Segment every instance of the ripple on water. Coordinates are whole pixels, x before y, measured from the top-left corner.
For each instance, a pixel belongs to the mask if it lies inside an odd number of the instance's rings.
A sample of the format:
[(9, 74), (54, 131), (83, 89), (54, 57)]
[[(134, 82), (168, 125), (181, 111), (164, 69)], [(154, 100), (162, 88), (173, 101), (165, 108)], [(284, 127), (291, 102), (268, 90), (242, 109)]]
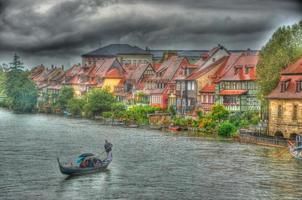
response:
[[(68, 119), (63, 117), (43, 115), (17, 115), (0, 109), (0, 148), (1, 152), (0, 185), (0, 199), (299, 199), (302, 195), (302, 177), (301, 173), (302, 165), (293, 160), (279, 150), (264, 147), (227, 142), (208, 141), (198, 138), (190, 138), (154, 131), (138, 129), (124, 129), (119, 127), (103, 126), (94, 121), (75, 119)], [(102, 153), (104, 139), (108, 139), (114, 143), (113, 153), (114, 159), (106, 172), (74, 177), (66, 177), (60, 174), (55, 160), (58, 155), (64, 162), (83, 152)]]

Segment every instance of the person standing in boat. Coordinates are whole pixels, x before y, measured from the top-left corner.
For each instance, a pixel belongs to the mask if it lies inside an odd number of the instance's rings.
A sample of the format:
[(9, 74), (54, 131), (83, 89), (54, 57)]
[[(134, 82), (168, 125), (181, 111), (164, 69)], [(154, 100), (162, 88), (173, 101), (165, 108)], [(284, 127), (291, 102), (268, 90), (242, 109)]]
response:
[(112, 149), (113, 145), (106, 140), (105, 139), (105, 143), (104, 147), (107, 154), (107, 156), (106, 160), (111, 161), (112, 159)]

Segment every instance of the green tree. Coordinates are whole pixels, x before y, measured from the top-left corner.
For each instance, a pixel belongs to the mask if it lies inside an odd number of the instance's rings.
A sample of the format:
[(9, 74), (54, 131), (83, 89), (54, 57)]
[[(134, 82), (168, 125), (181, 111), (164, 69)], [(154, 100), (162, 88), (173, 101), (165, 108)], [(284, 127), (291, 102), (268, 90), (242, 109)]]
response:
[(5, 95), (5, 87), (6, 77), (4, 72), (0, 71), (0, 97), (4, 97)]
[(259, 62), (257, 66), (257, 78), (259, 86), (260, 86), (259, 97), (263, 102), (268, 94), (277, 86), (280, 77), (280, 73), (282, 69), (302, 56), (302, 20), (300, 22), (291, 26), (283, 26), (277, 29), (277, 31), (273, 34), (271, 38), (265, 46), (261, 49), (260, 54), (260, 58)]
[(18, 112), (32, 112), (36, 105), (37, 101), (37, 89), (35, 85), (28, 77), (28, 73), (23, 71), (23, 65), (19, 58), (20, 57), (15, 54), (14, 59), (10, 66), (9, 70), (6, 74), (5, 91), (10, 103), (10, 108)]
[(126, 106), (122, 103), (118, 102), (114, 103), (111, 106), (111, 111), (113, 116), (112, 117), (116, 119), (118, 118), (122, 118), (124, 115), (126, 110)]
[(216, 121), (218, 120), (219, 122), (228, 118), (229, 113), (223, 105), (219, 104), (215, 104), (212, 108), (211, 112), (210, 114), (213, 120)]
[(227, 121), (223, 122), (219, 125), (218, 131), (218, 133), (221, 137), (222, 136), (228, 137), (233, 135), (232, 134), (236, 132), (236, 127), (231, 123)]
[(73, 116), (77, 116), (81, 115), (82, 112), (85, 104), (85, 100), (76, 98), (73, 98), (69, 100), (67, 104), (67, 108), (68, 112), (70, 112)]
[(73, 99), (74, 95), (74, 89), (72, 87), (64, 86), (60, 91), (58, 98), (58, 101), (57, 102), (61, 110), (65, 110), (67, 106), (69, 100)]
[(86, 115), (91, 117), (103, 113), (101, 112), (109, 111), (111, 110), (111, 106), (115, 101), (115, 99), (113, 95), (107, 90), (95, 88), (89, 91), (86, 96), (87, 101), (84, 107), (84, 108)]

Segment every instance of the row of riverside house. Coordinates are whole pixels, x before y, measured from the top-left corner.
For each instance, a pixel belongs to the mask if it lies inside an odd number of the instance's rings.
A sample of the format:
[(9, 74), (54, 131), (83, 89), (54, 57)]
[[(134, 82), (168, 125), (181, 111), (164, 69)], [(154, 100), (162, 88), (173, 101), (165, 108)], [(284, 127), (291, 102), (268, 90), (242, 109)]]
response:
[[(260, 103), (256, 96), (258, 89), (256, 81), (256, 68), (259, 58), (258, 52), (250, 50), (240, 51), (231, 51), (220, 45), (208, 51), (202, 50), (196, 60), (196, 51), (192, 52), (195, 57), (193, 63), (190, 55), (186, 56), (184, 50), (165, 53), (159, 58), (159, 50), (144, 50), (138, 47), (125, 44), (112, 44), (82, 55), (82, 64), (77, 64), (64, 71), (64, 66), (47, 68), (42, 65), (32, 68), (31, 77), (37, 85), (40, 92), (39, 101), (47, 101), (49, 96), (56, 97), (63, 85), (68, 85), (74, 88), (76, 96), (80, 97), (92, 88), (108, 88), (116, 96), (118, 100), (127, 103), (133, 103), (137, 94), (142, 94), (145, 103), (163, 108), (174, 107), (178, 113), (194, 115), (198, 109), (207, 113), (215, 103), (223, 104), (230, 112), (247, 111), (260, 111)], [(269, 134), (290, 138), (302, 133), (302, 58), (295, 63), (289, 65), (282, 71), (279, 84), (268, 96), (269, 103), (268, 116), (268, 123)]]
[(257, 86), (255, 76), (255, 71), (258, 60), (258, 52), (249, 50), (243, 51), (230, 51), (221, 45), (201, 54), (198, 60), (194, 63), (190, 62), (190, 58), (185, 56), (181, 56), (174, 52), (165, 54), (159, 62), (153, 62), (152, 50), (144, 50), (138, 47), (125, 44), (112, 44), (82, 55), (82, 64), (75, 65), (65, 71), (63, 67), (55, 67), (53, 66), (49, 69), (42, 65), (34, 68), (31, 74), (32, 79), (36, 82), (40, 92), (40, 100), (44, 100), (45, 96), (56, 95), (63, 85), (68, 85), (74, 88), (76, 96), (80, 96), (84, 94), (92, 88), (108, 88), (116, 96), (118, 100), (127, 103), (132, 102), (136, 94), (142, 94), (146, 102), (153, 106), (157, 106), (165, 109), (171, 106), (175, 108), (179, 113), (186, 114), (194, 114), (196, 110), (209, 111), (215, 103), (223, 104), (229, 111), (244, 111), (248, 110), (259, 111), (260, 104), (256, 97)]

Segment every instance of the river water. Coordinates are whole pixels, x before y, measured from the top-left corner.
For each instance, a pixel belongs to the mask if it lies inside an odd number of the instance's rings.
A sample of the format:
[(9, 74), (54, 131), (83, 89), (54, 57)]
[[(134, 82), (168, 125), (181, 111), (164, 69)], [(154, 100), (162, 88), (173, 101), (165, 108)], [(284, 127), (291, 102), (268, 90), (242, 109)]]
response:
[[(0, 109), (0, 199), (140, 199), (264, 199), (302, 199), (302, 164), (290, 158), (283, 150), (229, 142), (210, 141), (200, 138), (187, 137), (156, 131), (137, 129), (129, 129), (118, 127), (104, 126), (95, 121), (79, 119), (71, 119), (57, 116), (34, 114), (16, 114)], [(56, 160), (56, 156), (66, 161), (81, 153), (87, 152), (102, 153), (104, 139), (108, 139), (114, 144), (113, 153), (113, 160), (107, 171), (83, 176), (69, 177), (60, 174)]]

